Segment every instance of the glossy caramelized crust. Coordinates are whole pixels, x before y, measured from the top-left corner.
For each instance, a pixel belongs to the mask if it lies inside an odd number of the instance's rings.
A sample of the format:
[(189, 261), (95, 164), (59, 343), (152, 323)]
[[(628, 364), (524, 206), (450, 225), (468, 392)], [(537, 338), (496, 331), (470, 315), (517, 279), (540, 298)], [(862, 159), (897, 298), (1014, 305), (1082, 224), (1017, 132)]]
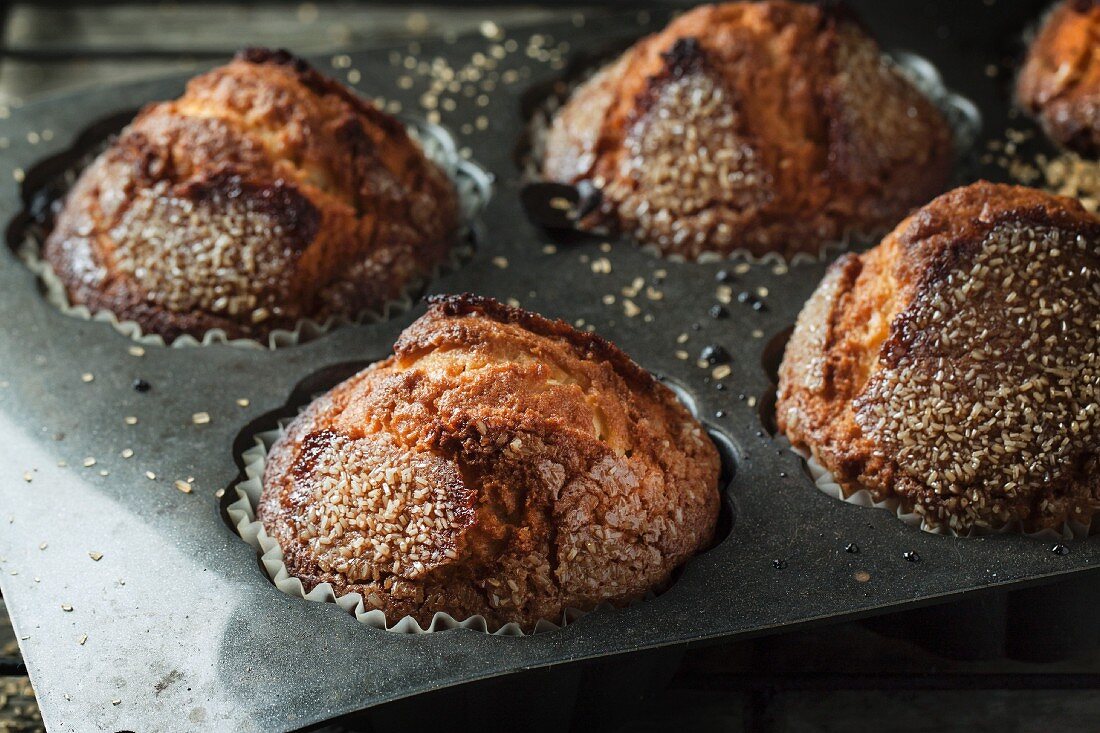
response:
[(671, 393), (610, 343), (555, 321), (468, 294), (434, 299), (427, 313), (401, 334), (392, 357), (361, 372), (309, 405), (269, 453), (258, 517), (283, 549), (288, 570), (310, 588), (329, 581), (338, 593), (361, 592), (367, 607), (382, 609), (391, 623), (409, 614), (426, 626), (436, 611), (461, 619), (480, 613), (495, 627), (513, 621), (529, 630), (539, 618), (559, 622), (566, 607), (590, 608), (602, 601), (625, 603), (666, 587), (673, 571), (712, 539), (719, 505), (717, 452), (705, 432)]
[(544, 175), (564, 183), (590, 182), (602, 193), (599, 207), (582, 222), (585, 226), (610, 225), (667, 253), (694, 258), (705, 252), (724, 254), (744, 248), (759, 256), (768, 252), (817, 254), (822, 246), (853, 232), (877, 231), (889, 226), (945, 188), (952, 164), (951, 132), (940, 112), (885, 59), (874, 41), (836, 12), (809, 5), (777, 0), (702, 6), (673, 21), (665, 30), (642, 40), (580, 87), (556, 116), (547, 140)]
[(1017, 92), (1021, 105), (1038, 118), (1049, 136), (1066, 147), (1090, 157), (1100, 156), (1100, 0), (1064, 0), (1053, 10), (1030, 47), (1027, 59), (1018, 79)]
[(800, 315), (781, 367), (777, 411), (778, 425), (795, 445), (811, 450), (848, 493), (867, 488), (878, 502), (893, 497), (934, 527), (948, 527), (962, 533), (1019, 522), (1026, 531), (1060, 526), (1067, 520), (1088, 521), (1100, 504), (1100, 220), (1074, 201), (1028, 189), (981, 182), (943, 195), (910, 217), (869, 253), (842, 257), (832, 267)]
[(43, 255), (66, 286), (70, 300), (93, 311), (108, 310), (170, 340), (182, 334), (200, 335), (219, 327), (233, 337), (261, 337), (276, 328), (292, 328), (300, 318), (354, 317), (366, 309), (377, 309), (444, 258), (457, 225), (457, 199), (451, 183), (408, 136), (400, 123), (287, 53), (255, 49), (241, 52), (231, 63), (191, 80), (179, 100), (148, 105), (78, 180), (46, 242)]

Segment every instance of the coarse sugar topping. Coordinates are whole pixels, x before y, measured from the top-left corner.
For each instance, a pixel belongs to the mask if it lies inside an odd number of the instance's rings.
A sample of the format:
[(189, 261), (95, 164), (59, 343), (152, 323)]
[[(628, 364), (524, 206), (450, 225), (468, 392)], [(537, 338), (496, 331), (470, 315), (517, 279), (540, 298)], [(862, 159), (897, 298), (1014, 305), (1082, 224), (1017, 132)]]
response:
[(321, 570), (340, 574), (352, 582), (375, 580), (391, 575), (414, 579), (433, 567), (457, 558), (455, 541), (472, 519), (472, 509), (463, 501), (472, 495), (463, 488), (455, 465), (425, 450), (400, 446), (387, 434), (372, 434), (356, 440), (327, 430), (308, 435), (294, 468), (295, 485), (289, 500), (303, 508), (295, 517), (298, 539), (308, 545)]
[(1100, 292), (1099, 241), (1081, 234), (1049, 226), (1024, 226), (1012, 222), (995, 225), (976, 246), (964, 245), (926, 273), (910, 306), (897, 318), (880, 356), (880, 365), (855, 403), (857, 423), (898, 465), (904, 475), (931, 490), (913, 508), (923, 515), (932, 505), (953, 526), (990, 523), (1008, 518), (1006, 505), (1026, 498), (1046, 495), (1037, 508), (1042, 514), (1057, 515), (1066, 509), (1056, 504), (1072, 500), (1056, 487), (1077, 481), (1096, 467), (1100, 433)]
[(298, 233), (285, 231), (274, 205), (254, 195), (231, 196), (218, 192), (191, 198), (173, 195), (166, 182), (138, 192), (122, 219), (110, 232), (116, 243), (114, 261), (117, 271), (135, 280), (151, 300), (172, 311), (202, 310), (225, 316), (247, 315), (256, 324), (280, 310), (270, 298), (294, 271), (294, 256), (300, 244), (291, 240)]
[(626, 138), (618, 177), (608, 185), (607, 198), (618, 201), (618, 214), (627, 229), (640, 240), (685, 247), (696, 253), (706, 250), (708, 242), (733, 247), (740, 219), (750, 217), (772, 198), (770, 175), (757, 160), (756, 152), (740, 133), (743, 124), (727, 91), (703, 68), (666, 80), (656, 89), (652, 108), (632, 126)]

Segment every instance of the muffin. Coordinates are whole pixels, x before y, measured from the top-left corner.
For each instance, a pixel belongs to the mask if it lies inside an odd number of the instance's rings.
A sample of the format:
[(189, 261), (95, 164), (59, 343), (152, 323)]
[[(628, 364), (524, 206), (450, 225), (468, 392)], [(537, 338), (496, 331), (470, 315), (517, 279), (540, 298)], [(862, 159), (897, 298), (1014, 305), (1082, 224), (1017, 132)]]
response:
[(302, 581), (307, 592), (320, 583), (330, 583), (337, 595), (360, 592), (368, 609), (381, 609), (391, 624), (408, 615), (425, 627), (437, 611), (462, 619), (480, 613), (494, 628), (513, 621), (529, 631), (540, 618), (560, 623), (565, 608), (589, 609), (600, 603), (625, 604), (668, 586), (675, 569), (712, 540), (718, 511), (719, 455), (702, 427), (666, 388), (606, 340), (486, 298), (465, 295), (432, 298), (429, 310), (399, 337), (393, 357), (367, 368), (314, 401), (288, 427), (267, 458), (256, 516), (281, 547), (288, 572)]
[(703, 6), (681, 16), (661, 32), (643, 39), (579, 87), (556, 115), (546, 139), (543, 174), (553, 181), (593, 188), (600, 195), (581, 227), (610, 227), (668, 254), (694, 259), (707, 252), (725, 256), (741, 248), (759, 256), (769, 252), (818, 254), (823, 246), (853, 233), (881, 232), (946, 187), (953, 163), (952, 133), (941, 112), (902, 75), (856, 23), (834, 10), (779, 0)]
[(915, 213), (865, 255), (847, 254), (834, 264), (800, 314), (781, 366), (777, 404), (777, 424), (795, 446), (807, 450), (828, 470), (847, 496), (863, 488), (878, 502), (891, 501), (921, 517), (925, 528), (960, 533), (1014, 526), (1029, 532), (1062, 527), (1069, 519), (1087, 525), (1100, 503), (1100, 220), (1074, 200), (1024, 188), (980, 182), (943, 195)]
[(170, 342), (184, 333), (197, 337), (216, 327), (234, 338), (263, 338), (276, 329), (293, 329), (299, 319), (353, 318), (399, 296), (446, 257), (458, 224), (457, 195), (450, 181), (407, 134), (401, 123), (284, 51), (252, 49), (239, 53), (231, 63), (191, 80), (181, 98), (148, 106), (79, 177), (43, 246), (43, 257), (63, 283), (71, 304), (108, 312)]
[(1100, 52), (1100, 0), (1064, 0), (1049, 15), (1030, 47), (1027, 58), (1017, 82), (1017, 95), (1021, 105), (1038, 119), (1046, 132), (1052, 139), (1066, 147), (1088, 157), (1100, 157)]

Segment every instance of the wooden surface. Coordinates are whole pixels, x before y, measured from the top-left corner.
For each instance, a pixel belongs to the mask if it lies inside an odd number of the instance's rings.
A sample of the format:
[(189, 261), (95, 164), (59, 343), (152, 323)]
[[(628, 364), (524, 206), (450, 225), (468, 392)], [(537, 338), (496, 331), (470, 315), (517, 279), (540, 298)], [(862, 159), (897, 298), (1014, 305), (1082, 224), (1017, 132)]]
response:
[[(22, 675), (0, 675), (0, 733), (38, 731), (43, 729), (31, 685), (27, 677)], [(17, 641), (9, 623), (2, 598), (0, 600), (0, 665), (9, 665), (18, 659), (19, 653)]]
[(39, 6), (31, 2), (10, 5), (4, 30), (4, 56), (0, 68), (0, 103), (30, 99), (43, 94), (83, 86), (148, 78), (192, 69), (200, 61), (227, 57), (243, 45), (282, 46), (302, 55), (321, 54), (432, 35), (459, 34), (477, 31), (489, 19), (503, 27), (572, 17), (580, 6), (554, 3), (550, 9), (529, 5), (472, 5), (440, 10), (424, 4), (337, 3), (203, 3), (190, 4), (86, 3), (78, 7)]

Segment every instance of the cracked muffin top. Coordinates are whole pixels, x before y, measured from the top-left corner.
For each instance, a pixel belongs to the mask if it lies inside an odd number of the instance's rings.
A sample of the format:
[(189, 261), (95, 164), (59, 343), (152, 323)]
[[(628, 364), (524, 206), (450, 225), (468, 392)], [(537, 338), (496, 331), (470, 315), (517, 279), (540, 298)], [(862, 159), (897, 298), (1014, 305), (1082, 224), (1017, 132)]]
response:
[(210, 329), (221, 328), (231, 337), (262, 338), (276, 328), (292, 329), (300, 319), (353, 318), (398, 296), (445, 257), (458, 224), (457, 198), (451, 182), (408, 135), (402, 124), (286, 52), (251, 49), (239, 53), (231, 63), (192, 79), (180, 99), (148, 105), (79, 177), (45, 242), (43, 256), (63, 283), (72, 304), (110, 312), (170, 341), (185, 333), (199, 338)]
[(946, 187), (953, 161), (952, 134), (943, 116), (883, 55), (875, 42), (853, 20), (838, 11), (799, 3), (771, 0), (702, 6), (680, 16), (659, 33), (644, 38), (578, 88), (555, 116), (546, 140), (543, 175), (556, 182), (591, 185), (598, 194), (581, 226), (609, 226), (667, 254), (695, 258), (705, 253), (724, 255), (743, 248), (755, 255), (818, 253), (823, 245), (841, 240), (849, 233), (881, 232)]
[(1067, 520), (1087, 524), (1100, 506), (1100, 220), (1073, 200), (1026, 188), (980, 182), (940, 196), (897, 227), (880, 245), (862, 255), (845, 255), (833, 265), (799, 317), (782, 363), (776, 412), (779, 426), (794, 445), (811, 451), (848, 494), (866, 488), (878, 502), (892, 498), (922, 517), (927, 528), (948, 528), (959, 533), (1017, 525), (1027, 531), (1061, 527)]
[(484, 298), (466, 295), (434, 298), (427, 313), (401, 334), (392, 357), (366, 369), (316, 400), (291, 423), (268, 457), (257, 516), (282, 548), (287, 569), (309, 589), (330, 582), (337, 594), (360, 592), (367, 608), (382, 609), (390, 623), (410, 615), (425, 627), (437, 611), (462, 619), (480, 613), (494, 628), (513, 621), (529, 631), (540, 618), (559, 623), (566, 608), (590, 609), (601, 602), (628, 603), (669, 585), (673, 571), (712, 540), (719, 506), (717, 451), (704, 430), (668, 389), (608, 342), (564, 324)]

